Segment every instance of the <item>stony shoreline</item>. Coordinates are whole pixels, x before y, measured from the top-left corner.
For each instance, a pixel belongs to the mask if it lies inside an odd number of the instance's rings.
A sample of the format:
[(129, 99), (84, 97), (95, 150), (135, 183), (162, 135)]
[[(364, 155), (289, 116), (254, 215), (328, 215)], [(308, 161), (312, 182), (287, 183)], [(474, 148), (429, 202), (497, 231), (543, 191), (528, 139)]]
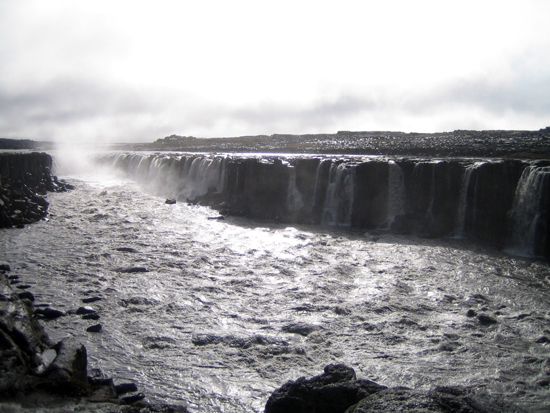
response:
[(143, 400), (145, 395), (139, 392), (135, 383), (119, 383), (115, 385), (113, 378), (106, 377), (101, 371), (94, 369), (88, 372), (88, 364), (87, 351), (84, 345), (69, 338), (56, 343), (52, 342), (37, 319), (47, 319), (65, 316), (62, 312), (47, 308), (49, 311), (34, 306), (32, 292), (17, 293), (12, 286), (18, 283), (17, 276), (9, 276), (10, 266), (3, 263), (0, 267), (0, 412), (26, 410), (49, 412), (73, 411), (124, 412), (187, 412), (184, 406), (151, 405)]

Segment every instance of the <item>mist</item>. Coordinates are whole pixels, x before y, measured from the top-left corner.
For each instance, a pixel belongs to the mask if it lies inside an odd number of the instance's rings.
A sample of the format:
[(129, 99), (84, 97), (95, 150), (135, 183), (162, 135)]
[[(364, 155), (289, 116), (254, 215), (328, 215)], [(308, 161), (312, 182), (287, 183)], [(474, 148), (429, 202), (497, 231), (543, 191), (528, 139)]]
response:
[(432, 132), (459, 129), (537, 129), (550, 125), (550, 30), (545, 19), (550, 13), (550, 4), (541, 1), (445, 3), (422, 0), (413, 6), (403, 1), (391, 1), (386, 4), (342, 2), (336, 7), (305, 1), (296, 3), (283, 2), (276, 7), (241, 0), (229, 5), (218, 1), (208, 6), (191, 3), (162, 1), (154, 5), (121, 1), (112, 3), (96, 2), (93, 6), (66, 1), (7, 1), (0, 3), (0, 137), (72, 143), (150, 142), (171, 134), (214, 137), (283, 133), (333, 133), (339, 130), (389, 130), (409, 132)]

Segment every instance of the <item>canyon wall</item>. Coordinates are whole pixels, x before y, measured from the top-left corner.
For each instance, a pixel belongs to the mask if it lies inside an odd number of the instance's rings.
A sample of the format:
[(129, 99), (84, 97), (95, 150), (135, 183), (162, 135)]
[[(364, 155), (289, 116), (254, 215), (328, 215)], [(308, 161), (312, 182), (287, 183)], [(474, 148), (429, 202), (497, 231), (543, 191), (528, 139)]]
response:
[(163, 196), (216, 208), (222, 213), (283, 222), (348, 226), (372, 230), (389, 230), (397, 233), (433, 237), (449, 236), (470, 238), (494, 243), (517, 254), (536, 257), (550, 257), (550, 161), (449, 158), (435, 159), (346, 156), (299, 156), (219, 155), (163, 153), (127, 153), (123, 154), (105, 154), (97, 157), (95, 161), (121, 170)]
[(19, 227), (39, 220), (45, 217), (47, 213), (48, 203), (43, 196), (49, 191), (63, 191), (70, 188), (70, 185), (59, 182), (56, 177), (52, 175), (52, 158), (49, 154), (33, 152), (0, 152), (0, 228)]

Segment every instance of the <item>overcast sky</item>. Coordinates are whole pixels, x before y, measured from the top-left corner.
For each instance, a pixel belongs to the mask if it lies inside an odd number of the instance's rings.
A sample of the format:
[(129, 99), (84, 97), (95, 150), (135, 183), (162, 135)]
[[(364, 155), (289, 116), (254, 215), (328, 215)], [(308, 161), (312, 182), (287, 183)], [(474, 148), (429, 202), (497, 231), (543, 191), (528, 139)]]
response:
[(27, 138), (38, 140), (131, 142), (152, 141), (174, 133), (204, 137), (283, 133), (333, 133), (339, 130), (383, 130), (429, 132), (462, 129), (538, 129), (550, 125), (550, 0), (453, 1), (392, 0), (334, 1), (242, 1), (236, 0), (150, 1), (0, 0), (0, 137)]

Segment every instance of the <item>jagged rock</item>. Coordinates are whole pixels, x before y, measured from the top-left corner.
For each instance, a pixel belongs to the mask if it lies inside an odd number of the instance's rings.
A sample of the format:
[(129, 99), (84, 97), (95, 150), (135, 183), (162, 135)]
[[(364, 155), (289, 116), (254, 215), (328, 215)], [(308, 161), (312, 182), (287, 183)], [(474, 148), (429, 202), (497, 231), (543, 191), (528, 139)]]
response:
[(176, 199), (166, 199), (165, 204), (167, 204), (171, 205), (176, 204)]
[(125, 394), (131, 392), (136, 392), (138, 389), (135, 383), (121, 383), (121, 384), (114, 386), (115, 390), (118, 395)]
[(101, 332), (102, 328), (102, 325), (100, 324), (95, 325), (91, 326), (86, 329), (87, 332)]
[(122, 398), (122, 401), (127, 404), (130, 405), (135, 403), (143, 399), (144, 399), (145, 395), (142, 393), (136, 393), (138, 394)]
[(87, 314), (96, 313), (96, 310), (91, 307), (85, 306), (84, 307), (80, 307), (76, 310), (76, 314), (79, 315), (83, 315)]
[(34, 314), (38, 316), (42, 319), (49, 320), (55, 319), (59, 317), (67, 315), (63, 311), (57, 310), (48, 307), (47, 308), (43, 308), (35, 309)]
[(33, 302), (35, 301), (35, 297), (34, 296), (31, 292), (27, 291), (20, 293), (17, 294), (20, 299), (27, 299)]
[(47, 213), (48, 203), (40, 194), (44, 194), (48, 191), (65, 191), (72, 186), (58, 180), (51, 173), (52, 159), (50, 155), (43, 153), (0, 153), (0, 228), (16, 227), (23, 228), (25, 224), (35, 222), (45, 217)]
[(478, 320), (480, 324), (486, 326), (494, 324), (498, 323), (497, 322), (497, 320), (492, 317), (491, 317), (486, 314), (479, 314), (477, 317)]
[(265, 406), (265, 413), (343, 413), (350, 407), (369, 395), (387, 388), (368, 380), (357, 380), (354, 370), (342, 364), (325, 366), (324, 373), (308, 380), (302, 377), (295, 381), (289, 381), (271, 395)]
[(443, 391), (420, 391), (403, 388), (393, 388), (380, 391), (361, 400), (358, 404), (347, 409), (344, 413), (366, 413), (389, 412), (400, 412), (404, 411), (411, 412), (472, 413), (489, 412), (484, 409), (480, 410), (472, 400), (466, 396), (461, 391), (457, 391), (453, 394)]
[(466, 316), (472, 318), (470, 317), (474, 317), (478, 314), (477, 313), (475, 310), (471, 309), (469, 309), (466, 314)]
[(94, 296), (95, 297), (86, 298), (82, 299), (82, 302), (85, 303), (91, 303), (97, 301), (102, 300), (102, 297)]

